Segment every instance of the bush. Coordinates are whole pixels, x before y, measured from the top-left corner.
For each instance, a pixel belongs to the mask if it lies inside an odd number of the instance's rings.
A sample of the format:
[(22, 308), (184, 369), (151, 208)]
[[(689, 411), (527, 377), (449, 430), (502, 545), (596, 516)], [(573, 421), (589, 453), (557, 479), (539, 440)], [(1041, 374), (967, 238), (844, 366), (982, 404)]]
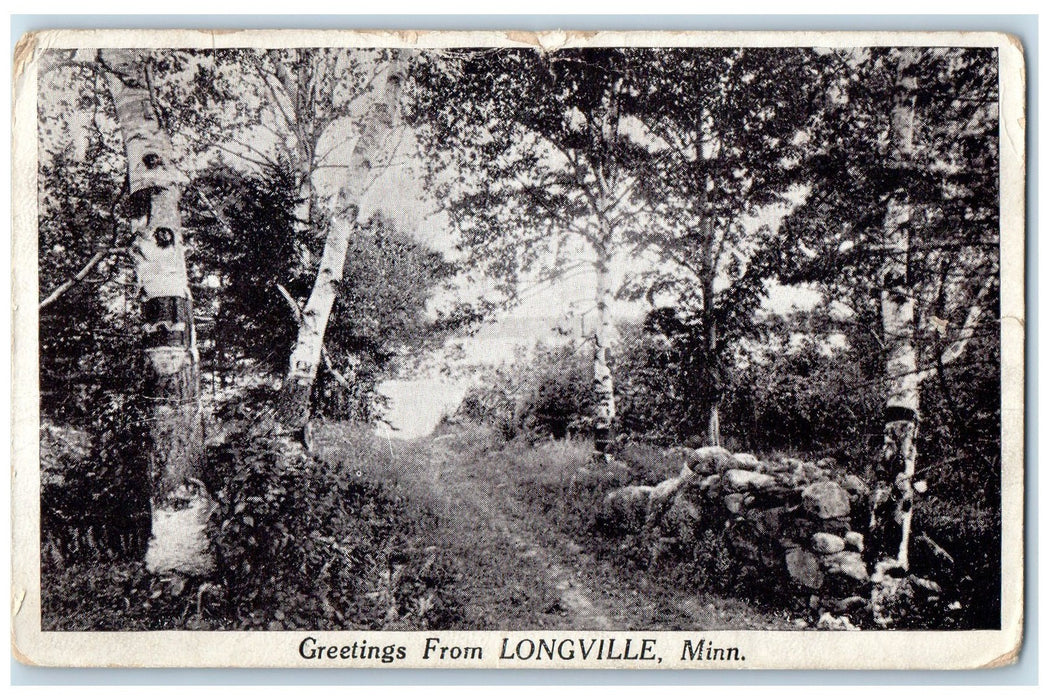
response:
[(454, 562), (430, 540), (438, 515), (423, 502), (413, 499), (386, 483), (397, 467), (380, 442), (364, 429), (348, 428), (337, 431), (341, 449), (337, 458), (313, 459), (291, 445), (269, 418), (258, 417), (236, 424), (224, 445), (209, 450), (208, 488), (216, 497), (218, 510), (213, 519), (218, 567), (212, 578), (188, 580), (150, 575), (129, 551), (112, 557), (96, 549), (77, 549), (77, 556), (64, 562), (53, 556), (43, 558), (43, 617), (45, 629), (423, 629), (452, 627), (460, 618), (461, 605), (453, 588), (458, 574)]
[(419, 543), (436, 517), (373, 479), (373, 465), (389, 462), (372, 436), (358, 436), (359, 443), (346, 443), (351, 459), (339, 461), (317, 460), (295, 452), (264, 422), (235, 437), (213, 459), (220, 511), (217, 542), (226, 604), (221, 616), (240, 627), (273, 629), (424, 628), (446, 624), (454, 615), (456, 603), (447, 595), (455, 570), (436, 548)]

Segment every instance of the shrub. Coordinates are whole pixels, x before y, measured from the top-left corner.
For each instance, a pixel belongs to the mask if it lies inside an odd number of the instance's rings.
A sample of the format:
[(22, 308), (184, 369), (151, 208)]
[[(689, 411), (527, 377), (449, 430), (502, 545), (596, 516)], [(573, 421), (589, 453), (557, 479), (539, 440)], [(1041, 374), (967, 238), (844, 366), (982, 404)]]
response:
[(220, 615), (240, 627), (275, 629), (343, 629), (347, 627), (427, 628), (445, 623), (455, 615), (456, 602), (448, 595), (455, 569), (436, 548), (421, 541), (436, 517), (375, 480), (375, 466), (387, 462), (375, 440), (368, 436), (346, 443), (348, 458), (332, 461), (313, 459), (291, 449), (264, 420), (233, 440), (215, 455), (212, 464), (218, 484), (216, 491), (220, 505), (217, 546), (225, 606)]
[(340, 450), (330, 450), (326, 459), (312, 459), (285, 439), (270, 418), (257, 416), (234, 423), (225, 444), (209, 449), (208, 486), (219, 506), (214, 518), (217, 568), (210, 580), (151, 576), (139, 562), (141, 553), (112, 556), (98, 548), (80, 548), (72, 559), (44, 556), (42, 609), (45, 629), (420, 629), (453, 627), (462, 615), (454, 584), (458, 575), (455, 562), (430, 540), (439, 516), (424, 502), (403, 493), (389, 480), (399, 467), (377, 439), (361, 427), (319, 431), (322, 438), (337, 434)]

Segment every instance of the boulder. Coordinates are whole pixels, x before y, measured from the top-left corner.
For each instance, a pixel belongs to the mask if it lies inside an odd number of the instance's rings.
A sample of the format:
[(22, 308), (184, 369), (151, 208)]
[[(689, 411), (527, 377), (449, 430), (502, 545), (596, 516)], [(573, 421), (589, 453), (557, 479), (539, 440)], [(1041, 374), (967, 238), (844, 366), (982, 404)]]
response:
[(704, 477), (700, 483), (700, 490), (709, 497), (713, 497), (719, 490), (722, 478), (718, 473)]
[(853, 531), (848, 531), (844, 537), (844, 541), (847, 548), (852, 551), (859, 552), (864, 552), (864, 539), (861, 533)]
[(854, 595), (839, 599), (833, 599), (828, 602), (828, 607), (836, 614), (840, 614), (858, 611), (867, 607), (870, 601), (865, 596)]
[(724, 472), (723, 483), (728, 491), (738, 491), (759, 490), (773, 487), (776, 483), (775, 478), (767, 474), (740, 469), (730, 469)]
[(851, 622), (847, 616), (836, 617), (829, 612), (824, 612), (821, 616), (817, 624), (816, 629), (823, 631), (854, 631), (860, 629)]
[(813, 551), (819, 554), (835, 554), (844, 550), (845, 546), (845, 540), (836, 535), (824, 532), (816, 532), (811, 539), (812, 547)]
[(825, 555), (822, 559), (823, 567), (828, 575), (840, 575), (859, 582), (865, 582), (870, 578), (864, 561), (858, 552), (841, 551), (834, 554)]
[(859, 477), (853, 474), (848, 474), (841, 480), (841, 484), (852, 497), (859, 498), (866, 498), (870, 493), (870, 489), (864, 481)]
[(821, 481), (808, 485), (802, 492), (802, 502), (806, 511), (815, 516), (822, 519), (842, 518), (848, 516), (850, 509), (848, 494), (841, 486), (832, 481)]
[(684, 478), (679, 476), (666, 479), (655, 486), (651, 487), (650, 500), (655, 504), (659, 504), (668, 503), (681, 486)]
[(820, 521), (820, 526), (821, 530), (842, 537), (853, 528), (848, 518), (828, 518)]
[(750, 521), (762, 532), (771, 538), (778, 539), (780, 533), (782, 529), (782, 521), (785, 516), (786, 508), (781, 506), (770, 508), (756, 508), (748, 511), (746, 517)]
[(754, 454), (746, 453), (737, 453), (732, 456), (742, 468), (753, 471), (763, 471), (763, 465)]
[(791, 468), (787, 464), (781, 461), (770, 461), (762, 463), (763, 471), (767, 473), (780, 474), (791, 471)]
[(692, 459), (688, 465), (696, 474), (705, 475), (720, 473), (739, 466), (730, 452), (724, 448), (709, 446), (694, 450)]
[(742, 511), (744, 503), (744, 494), (736, 492), (727, 494), (723, 497), (722, 501), (725, 508), (729, 513), (738, 514)]
[(815, 466), (820, 469), (830, 472), (838, 471), (838, 462), (832, 457), (824, 457), (816, 462)]
[(824, 580), (824, 572), (816, 555), (805, 549), (798, 547), (788, 551), (785, 556), (786, 568), (791, 578), (803, 586), (812, 590), (819, 590)]

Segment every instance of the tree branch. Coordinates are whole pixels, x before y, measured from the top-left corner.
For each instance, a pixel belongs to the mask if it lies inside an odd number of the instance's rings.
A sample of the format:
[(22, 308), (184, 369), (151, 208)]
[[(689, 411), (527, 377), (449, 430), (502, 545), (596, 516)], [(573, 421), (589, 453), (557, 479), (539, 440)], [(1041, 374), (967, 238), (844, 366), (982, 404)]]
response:
[(42, 311), (53, 303), (66, 292), (79, 283), (103, 260), (114, 253), (123, 252), (118, 248), (108, 248), (96, 252), (80, 270), (75, 275), (64, 282), (60, 285), (39, 303), (38, 311)]
[[(957, 338), (943, 352), (938, 359), (938, 366), (945, 366), (954, 362), (963, 355), (970, 341), (974, 337), (976, 328), (983, 311), (982, 302), (993, 285), (995, 278), (992, 274), (984, 282), (972, 301), (964, 322)], [(918, 379), (920, 383), (937, 370), (935, 367), (920, 372)]]

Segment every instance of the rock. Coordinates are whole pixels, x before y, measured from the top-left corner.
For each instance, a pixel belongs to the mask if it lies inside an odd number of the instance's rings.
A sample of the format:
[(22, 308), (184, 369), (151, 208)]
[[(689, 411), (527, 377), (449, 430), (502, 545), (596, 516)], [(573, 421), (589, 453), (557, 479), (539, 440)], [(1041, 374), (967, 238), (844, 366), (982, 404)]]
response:
[(810, 589), (818, 591), (823, 584), (824, 574), (819, 559), (811, 552), (800, 547), (787, 551), (785, 558), (787, 570), (793, 580)]
[(743, 510), (744, 495), (738, 492), (726, 494), (723, 498), (723, 505), (731, 514), (738, 514)]
[(829, 481), (822, 481), (811, 484), (802, 491), (802, 502), (806, 511), (822, 519), (840, 518), (848, 516), (850, 510), (850, 506), (847, 492), (835, 482)]
[(822, 563), (827, 575), (841, 575), (859, 582), (866, 582), (869, 578), (868, 572), (865, 563), (859, 553), (848, 551), (840, 551), (840, 552), (822, 557)]
[(694, 450), (692, 459), (688, 466), (697, 474), (704, 475), (719, 473), (739, 466), (731, 454), (724, 448), (711, 446), (699, 448)]
[(682, 477), (672, 477), (661, 482), (651, 489), (650, 500), (654, 503), (659, 503), (668, 502), (681, 486), (683, 479)]
[(791, 510), (787, 509), (786, 517), (782, 518), (780, 524), (782, 536), (793, 540), (800, 543), (808, 542), (814, 533), (824, 529), (808, 517), (803, 517), (804, 513), (797, 510)]
[(762, 463), (763, 471), (767, 473), (779, 474), (782, 473), (789, 472), (791, 468), (788, 465), (781, 461), (772, 461), (768, 462)]
[(849, 520), (845, 518), (829, 518), (820, 521), (820, 528), (824, 531), (842, 537), (853, 528)]
[(753, 471), (763, 471), (763, 466), (762, 464), (755, 455), (748, 453), (737, 453), (732, 456), (742, 468)]
[(882, 628), (886, 628), (893, 625), (899, 612), (912, 607), (914, 603), (914, 590), (907, 579), (897, 578), (890, 575), (878, 573), (878, 579), (871, 588), (871, 607), (872, 617), (876, 625)]
[(868, 599), (862, 596), (857, 595), (853, 595), (831, 602), (829, 606), (835, 614), (841, 614), (856, 611), (866, 607), (869, 603)]
[(848, 474), (842, 479), (841, 484), (851, 496), (864, 498), (870, 494), (870, 489), (864, 481), (859, 477), (853, 474)]
[(817, 629), (825, 631), (854, 631), (860, 629), (852, 624), (847, 616), (836, 617), (829, 612), (825, 612), (820, 618), (817, 624)]
[(815, 466), (820, 469), (832, 472), (838, 470), (838, 463), (833, 457), (824, 457), (816, 462)]
[(762, 532), (774, 539), (778, 537), (782, 528), (782, 520), (786, 511), (786, 507), (778, 506), (771, 508), (758, 508), (748, 511), (747, 518)]
[(864, 539), (861, 533), (853, 531), (848, 531), (844, 537), (844, 541), (847, 548), (856, 552), (864, 552)]
[(811, 539), (813, 551), (819, 554), (835, 554), (842, 551), (845, 547), (845, 542), (842, 538), (832, 534), (824, 532), (816, 532)]
[(706, 477), (700, 482), (700, 489), (710, 497), (715, 493), (720, 485), (722, 478), (719, 474), (714, 474)]
[(776, 482), (772, 476), (753, 471), (738, 469), (730, 469), (725, 472), (723, 476), (723, 482), (728, 490), (737, 491), (758, 490), (774, 486)]
[(915, 575), (908, 576), (909, 582), (917, 589), (921, 589), (929, 595), (937, 595), (942, 594), (942, 589), (939, 584), (931, 580), (919, 577)]

